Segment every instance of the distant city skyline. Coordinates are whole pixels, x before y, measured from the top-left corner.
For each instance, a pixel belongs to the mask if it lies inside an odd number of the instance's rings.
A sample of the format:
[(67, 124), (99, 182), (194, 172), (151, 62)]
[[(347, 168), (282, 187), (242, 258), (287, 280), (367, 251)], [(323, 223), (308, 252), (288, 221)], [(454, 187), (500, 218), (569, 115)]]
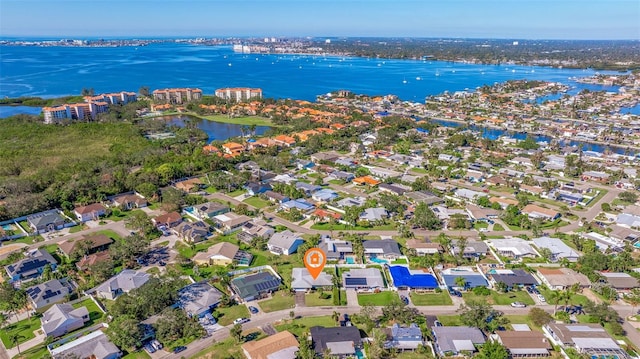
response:
[(625, 39), (640, 40), (640, 1), (636, 0), (410, 0), (200, 0), (113, 0), (105, 3), (89, 0), (0, 0), (0, 36), (83, 37), (183, 36), (194, 37), (236, 36), (393, 37), (449, 37), (527, 39)]

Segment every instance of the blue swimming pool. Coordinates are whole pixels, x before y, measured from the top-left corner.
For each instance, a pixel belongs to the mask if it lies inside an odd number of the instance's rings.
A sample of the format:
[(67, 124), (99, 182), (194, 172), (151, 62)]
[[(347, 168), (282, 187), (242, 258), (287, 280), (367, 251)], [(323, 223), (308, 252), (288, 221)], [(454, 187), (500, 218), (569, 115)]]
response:
[(639, 241), (635, 243), (632, 245), (637, 248), (640, 248), (640, 241)]
[(348, 264), (355, 264), (355, 259), (352, 257), (345, 257), (345, 262)]
[(386, 264), (390, 263), (388, 261), (384, 259), (380, 259), (376, 257), (373, 256), (369, 258), (372, 262), (380, 264)]

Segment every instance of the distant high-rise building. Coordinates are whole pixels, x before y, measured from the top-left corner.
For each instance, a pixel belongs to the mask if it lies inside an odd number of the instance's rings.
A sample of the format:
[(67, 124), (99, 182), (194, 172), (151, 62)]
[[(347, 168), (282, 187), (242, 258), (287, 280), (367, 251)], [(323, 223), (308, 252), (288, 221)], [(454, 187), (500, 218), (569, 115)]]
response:
[(48, 124), (61, 122), (63, 120), (95, 120), (99, 114), (108, 112), (108, 105), (119, 104), (123, 105), (137, 101), (137, 97), (135, 93), (131, 92), (120, 92), (116, 93), (102, 94), (94, 96), (88, 96), (84, 97), (85, 103), (64, 104), (59, 106), (43, 108), (44, 122)]
[(259, 99), (262, 98), (262, 90), (259, 88), (223, 88), (215, 90), (215, 96), (227, 100), (232, 100), (238, 102), (247, 100), (255, 98)]

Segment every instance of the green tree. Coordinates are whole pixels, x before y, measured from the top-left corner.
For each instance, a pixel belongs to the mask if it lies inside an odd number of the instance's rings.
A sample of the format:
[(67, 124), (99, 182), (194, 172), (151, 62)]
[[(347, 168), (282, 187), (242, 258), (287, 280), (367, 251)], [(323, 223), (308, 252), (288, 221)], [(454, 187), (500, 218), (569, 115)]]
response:
[(431, 230), (436, 230), (442, 228), (442, 223), (431, 209), (424, 203), (419, 203), (416, 207), (414, 212), (414, 216), (412, 220), (412, 224), (420, 228)]
[(552, 321), (553, 317), (547, 312), (543, 309), (534, 307), (535, 308), (531, 308), (528, 314), (529, 319), (537, 326), (541, 327), (546, 324)]
[(234, 324), (230, 330), (230, 334), (232, 338), (234, 338), (237, 343), (241, 343), (243, 338), (242, 333), (243, 329), (241, 324)]
[(454, 278), (454, 282), (457, 287), (465, 289), (467, 288), (467, 282), (465, 278), (461, 276)]
[(492, 332), (498, 328), (504, 326), (509, 323), (509, 320), (505, 317), (503, 312), (494, 309), (489, 305), (483, 302), (471, 301), (462, 307), (462, 310), (460, 314), (461, 322), (465, 325), (478, 328), (486, 333)]
[(487, 340), (489, 341), (485, 342), (474, 357), (478, 359), (504, 359), (509, 357), (509, 354), (505, 346), (496, 341), (492, 340)]
[(628, 191), (627, 191), (620, 193), (618, 196), (620, 200), (626, 203), (634, 203), (638, 201), (638, 196), (636, 193)]
[(144, 329), (138, 320), (127, 315), (117, 317), (108, 325), (107, 334), (113, 343), (122, 348), (128, 349), (140, 346), (144, 335)]

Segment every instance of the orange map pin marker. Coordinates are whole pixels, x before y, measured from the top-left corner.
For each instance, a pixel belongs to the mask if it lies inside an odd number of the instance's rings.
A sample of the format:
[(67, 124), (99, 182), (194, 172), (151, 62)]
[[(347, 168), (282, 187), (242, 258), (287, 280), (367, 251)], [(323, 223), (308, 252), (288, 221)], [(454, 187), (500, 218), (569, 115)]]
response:
[(327, 257), (323, 250), (316, 248), (310, 248), (305, 252), (304, 257), (304, 262), (305, 266), (315, 281), (325, 266)]

